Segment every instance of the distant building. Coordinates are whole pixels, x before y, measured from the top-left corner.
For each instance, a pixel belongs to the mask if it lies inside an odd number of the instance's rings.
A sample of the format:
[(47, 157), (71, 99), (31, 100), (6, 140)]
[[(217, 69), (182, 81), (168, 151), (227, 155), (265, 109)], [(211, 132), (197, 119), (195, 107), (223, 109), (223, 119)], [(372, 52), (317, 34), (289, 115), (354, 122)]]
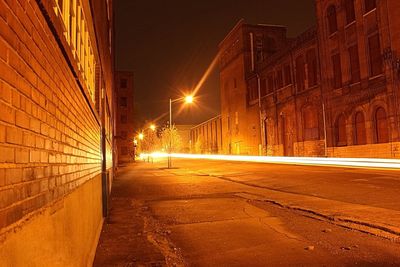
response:
[(118, 162), (120, 163), (129, 162), (133, 160), (134, 146), (133, 142), (135, 137), (134, 126), (134, 77), (132, 72), (121, 71), (117, 71), (115, 75), (116, 95), (117, 100), (116, 119), (117, 144), (118, 156)]
[(221, 116), (217, 116), (213, 118), (200, 124), (195, 126), (190, 129), (190, 149), (191, 153), (212, 154), (218, 154), (223, 152), (223, 146), (222, 123)]
[(250, 25), (240, 21), (219, 45), (220, 60), (221, 116), (222, 121), (223, 153), (238, 154), (300, 156), (372, 157), (400, 158), (400, 93), (399, 89), (400, 73), (400, 41), (393, 36), (400, 36), (400, 19), (397, 15), (400, 11), (400, 1), (396, 0), (338, 0), (328, 1), (316, 0), (317, 26), (311, 28), (295, 38), (286, 38), (286, 27), (273, 25)]
[(51, 0), (9, 1), (0, 0), (0, 240), (0, 266), (90, 266), (107, 209), (108, 198), (114, 173), (113, 150), (114, 127), (113, 22), (113, 8), (111, 0), (82, 1), (78, 0)]

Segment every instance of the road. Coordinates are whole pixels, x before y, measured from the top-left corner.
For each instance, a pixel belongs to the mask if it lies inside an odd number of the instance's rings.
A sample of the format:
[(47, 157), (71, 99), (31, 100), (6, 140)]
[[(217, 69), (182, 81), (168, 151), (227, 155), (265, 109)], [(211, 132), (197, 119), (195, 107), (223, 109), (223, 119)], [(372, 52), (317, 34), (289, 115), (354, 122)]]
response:
[(121, 168), (114, 184), (110, 215), (104, 226), (97, 252), (94, 266), (400, 266), (400, 213), (398, 204), (400, 199), (400, 178), (397, 171), (250, 163), (219, 161), (173, 159), (174, 169), (165, 169), (166, 162), (139, 163)]

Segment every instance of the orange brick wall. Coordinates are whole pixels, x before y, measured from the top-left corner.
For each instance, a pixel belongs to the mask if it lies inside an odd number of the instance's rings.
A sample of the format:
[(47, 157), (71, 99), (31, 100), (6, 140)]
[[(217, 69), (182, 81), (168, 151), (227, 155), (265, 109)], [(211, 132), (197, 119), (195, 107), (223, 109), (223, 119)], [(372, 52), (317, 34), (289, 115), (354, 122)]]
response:
[(101, 173), (100, 128), (98, 117), (89, 104), (70, 68), (43, 16), (36, 1), (10, 1), (0, 0), (0, 226), (2, 230), (38, 210), (64, 197), (86, 182)]

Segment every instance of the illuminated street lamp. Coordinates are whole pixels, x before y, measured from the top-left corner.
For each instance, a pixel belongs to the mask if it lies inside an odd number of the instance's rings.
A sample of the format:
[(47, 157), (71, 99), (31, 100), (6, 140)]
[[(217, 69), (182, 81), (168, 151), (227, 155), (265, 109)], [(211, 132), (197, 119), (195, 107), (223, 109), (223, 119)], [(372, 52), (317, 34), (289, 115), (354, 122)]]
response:
[(168, 168), (171, 168), (172, 162), (171, 154), (172, 142), (172, 103), (178, 102), (179, 101), (183, 101), (188, 104), (194, 103), (193, 102), (194, 98), (193, 95), (188, 95), (172, 100), (170, 97), (169, 102), (169, 118), (170, 116), (169, 125), (169, 131), (170, 129), (169, 136), (169, 145)]
[(144, 138), (144, 134), (143, 133), (139, 133), (138, 136), (139, 140), (143, 140)]
[(157, 130), (156, 129), (156, 126), (153, 124), (151, 124), (149, 128), (153, 131)]

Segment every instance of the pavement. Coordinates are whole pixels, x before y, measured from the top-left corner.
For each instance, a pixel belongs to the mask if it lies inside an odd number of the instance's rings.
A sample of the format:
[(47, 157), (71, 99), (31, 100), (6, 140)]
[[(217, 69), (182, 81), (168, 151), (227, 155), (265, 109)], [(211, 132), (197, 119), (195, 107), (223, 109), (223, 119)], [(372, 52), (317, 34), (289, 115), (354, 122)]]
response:
[(400, 209), (398, 205), (400, 198), (400, 179), (397, 171), (392, 171), (250, 163), (174, 159), (174, 169), (166, 169), (163, 161), (148, 163), (141, 162), (121, 168), (114, 182), (111, 203), (110, 216), (105, 222), (93, 266), (400, 266)]

